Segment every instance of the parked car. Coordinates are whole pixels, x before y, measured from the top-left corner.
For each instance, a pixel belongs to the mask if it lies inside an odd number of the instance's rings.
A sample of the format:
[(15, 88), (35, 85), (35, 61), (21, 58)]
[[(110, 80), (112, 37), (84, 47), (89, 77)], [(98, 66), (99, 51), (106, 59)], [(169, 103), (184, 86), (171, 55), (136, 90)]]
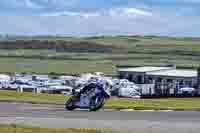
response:
[(196, 92), (196, 89), (191, 87), (185, 87), (178, 89), (178, 95), (183, 96), (194, 96)]
[(135, 84), (132, 82), (127, 81), (129, 80), (123, 79), (121, 80), (114, 80), (114, 84), (112, 88), (112, 94), (119, 97), (135, 98), (140, 98), (141, 94), (140, 91), (140, 87), (139, 87)]

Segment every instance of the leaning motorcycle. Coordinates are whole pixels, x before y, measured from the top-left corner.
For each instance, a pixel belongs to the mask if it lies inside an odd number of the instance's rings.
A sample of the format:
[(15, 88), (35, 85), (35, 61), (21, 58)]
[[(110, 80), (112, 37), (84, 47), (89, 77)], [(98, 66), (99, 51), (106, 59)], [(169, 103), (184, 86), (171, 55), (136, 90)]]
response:
[(101, 85), (97, 83), (91, 83), (83, 87), (80, 92), (76, 94), (69, 98), (65, 104), (65, 108), (68, 110), (75, 110), (76, 108), (85, 109), (89, 109), (89, 111), (96, 111), (100, 109), (104, 106), (106, 99), (110, 98), (110, 96), (108, 92), (106, 92), (102, 85)]

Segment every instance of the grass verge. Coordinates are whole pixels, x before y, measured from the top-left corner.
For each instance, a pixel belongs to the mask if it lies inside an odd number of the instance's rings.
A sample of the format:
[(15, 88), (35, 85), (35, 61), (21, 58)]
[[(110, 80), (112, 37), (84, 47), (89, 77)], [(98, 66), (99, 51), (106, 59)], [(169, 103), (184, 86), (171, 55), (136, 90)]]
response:
[[(200, 98), (173, 98), (153, 99), (137, 99), (119, 98), (112, 98), (108, 100), (104, 106), (104, 109), (117, 109), (117, 110), (121, 109), (125, 109), (144, 110), (170, 110), (185, 111), (183, 110), (192, 111), (200, 111)], [(28, 92), (23, 93), (19, 93), (12, 91), (6, 91), (2, 90), (1, 92), (0, 90), (0, 101), (9, 102), (25, 102), (35, 104), (52, 104), (63, 105), (69, 97), (64, 96), (62, 95), (44, 94), (40, 94), (26, 93)]]
[(55, 129), (43, 128), (39, 128), (27, 126), (15, 125), (0, 125), (0, 129), (1, 133), (117, 133), (117, 132), (105, 130), (91, 129)]

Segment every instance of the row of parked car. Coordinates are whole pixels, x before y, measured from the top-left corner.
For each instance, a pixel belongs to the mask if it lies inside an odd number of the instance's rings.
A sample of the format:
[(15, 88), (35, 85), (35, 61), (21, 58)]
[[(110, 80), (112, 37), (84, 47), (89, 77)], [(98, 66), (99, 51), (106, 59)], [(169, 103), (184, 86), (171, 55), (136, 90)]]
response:
[(116, 78), (108, 77), (98, 73), (94, 73), (96, 74), (85, 74), (78, 76), (65, 76), (67, 75), (61, 76), (57, 76), (51, 77), (47, 75), (33, 75), (23, 74), (9, 75), (1, 74), (0, 77), (0, 88), (3, 89), (10, 90), (14, 90), (22, 92), (26, 91), (40, 93), (61, 93), (65, 95), (71, 95), (77, 91), (78, 92), (83, 88), (85, 84), (93, 80), (94, 81), (102, 82), (104, 86), (104, 88), (108, 90), (111, 94), (113, 96), (125, 97), (136, 98), (140, 98), (140, 88), (133, 83), (126, 80), (125, 79), (121, 80)]
[(27, 91), (35, 92), (39, 93), (44, 92), (51, 92), (53, 93), (57, 91), (61, 92), (65, 90), (67, 90), (71, 91), (72, 89), (72, 87), (68, 86), (65, 81), (66, 80), (58, 79), (60, 78), (56, 79), (51, 78), (47, 75), (24, 75), (20, 74), (16, 75), (11, 75), (13, 76), (1, 74), (0, 77), (0, 88), (3, 89), (10, 90), (14, 90), (22, 92)]

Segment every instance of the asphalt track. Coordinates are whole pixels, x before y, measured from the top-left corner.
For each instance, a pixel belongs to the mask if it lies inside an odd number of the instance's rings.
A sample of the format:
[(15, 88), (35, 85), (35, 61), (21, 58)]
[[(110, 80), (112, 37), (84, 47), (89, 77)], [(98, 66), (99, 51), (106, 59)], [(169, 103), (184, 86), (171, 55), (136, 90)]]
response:
[(39, 127), (58, 128), (88, 128), (109, 129), (123, 131), (139, 132), (146, 133), (200, 133), (200, 112), (143, 112), (137, 111), (133, 112), (119, 111), (105, 111), (101, 110), (97, 112), (90, 112), (83, 110), (78, 110), (70, 112), (65, 110), (63, 106), (47, 105), (37, 105), (18, 103), (0, 103), (0, 124), (19, 124), (35, 126)]

